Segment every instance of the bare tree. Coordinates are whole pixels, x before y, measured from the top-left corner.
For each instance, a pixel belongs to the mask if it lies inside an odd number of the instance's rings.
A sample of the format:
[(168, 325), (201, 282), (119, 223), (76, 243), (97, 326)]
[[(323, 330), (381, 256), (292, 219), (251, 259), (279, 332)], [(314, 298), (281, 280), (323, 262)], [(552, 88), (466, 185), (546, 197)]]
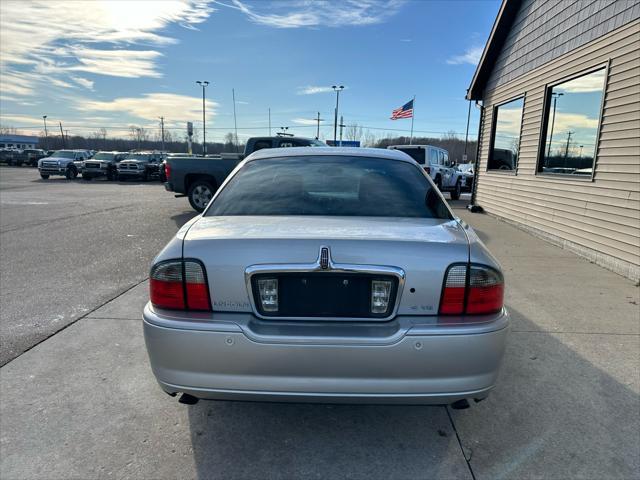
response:
[(349, 125), (347, 125), (345, 135), (348, 140), (354, 141), (358, 141), (362, 138), (363, 134), (363, 128), (356, 123)]
[(0, 134), (5, 135), (14, 135), (18, 133), (16, 128), (14, 127), (0, 127)]

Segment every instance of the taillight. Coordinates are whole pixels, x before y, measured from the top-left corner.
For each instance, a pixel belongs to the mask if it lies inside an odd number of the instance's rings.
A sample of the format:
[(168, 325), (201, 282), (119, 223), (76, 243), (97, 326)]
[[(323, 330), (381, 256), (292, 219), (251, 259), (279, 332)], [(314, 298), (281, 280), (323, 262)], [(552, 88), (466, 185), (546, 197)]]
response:
[(158, 263), (152, 267), (150, 275), (150, 300), (155, 307), (174, 310), (192, 310), (211, 311), (211, 306), (207, 281), (204, 269), (200, 262), (193, 260), (171, 260)]
[(168, 182), (170, 178), (171, 168), (169, 163), (165, 163), (164, 165), (165, 173), (165, 177), (167, 182)]
[(466, 314), (484, 314), (496, 312), (503, 308), (504, 285), (503, 277), (501, 273), (493, 269), (486, 267), (471, 265), (470, 270), (469, 290), (466, 307)]
[(466, 288), (467, 265), (454, 265), (449, 268), (447, 274), (443, 290), (440, 308), (440, 314), (460, 314), (464, 313), (464, 308)]
[(446, 274), (441, 300), (439, 314), (444, 315), (479, 315), (495, 313), (501, 310), (503, 306), (504, 288), (504, 279), (500, 272), (490, 267), (476, 264), (466, 265), (459, 264), (450, 266)]

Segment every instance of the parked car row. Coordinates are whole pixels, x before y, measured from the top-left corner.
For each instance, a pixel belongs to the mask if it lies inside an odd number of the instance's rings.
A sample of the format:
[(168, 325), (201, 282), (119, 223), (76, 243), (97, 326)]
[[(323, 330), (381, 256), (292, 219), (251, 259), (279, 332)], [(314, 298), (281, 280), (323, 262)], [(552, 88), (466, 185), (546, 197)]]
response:
[(12, 166), (20, 166), (22, 165), (37, 166), (38, 160), (47, 156), (48, 152), (41, 149), (22, 149), (22, 150), (14, 148), (2, 148), (0, 151), (0, 162), (4, 162)]
[(64, 176), (68, 179), (75, 179), (80, 173), (85, 181), (102, 176), (111, 181), (120, 179), (135, 178), (145, 181), (155, 178), (164, 179), (164, 174), (160, 175), (161, 165), (167, 154), (160, 152), (98, 152), (94, 154), (86, 150), (58, 150), (49, 156), (38, 160), (38, 169), (42, 179), (47, 179), (52, 175)]

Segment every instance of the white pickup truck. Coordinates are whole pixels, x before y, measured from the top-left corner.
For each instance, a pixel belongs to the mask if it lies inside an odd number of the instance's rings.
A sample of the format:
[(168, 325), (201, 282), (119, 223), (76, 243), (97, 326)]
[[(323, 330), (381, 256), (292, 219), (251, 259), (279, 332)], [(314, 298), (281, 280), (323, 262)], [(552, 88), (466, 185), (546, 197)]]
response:
[(425, 169), (441, 192), (450, 192), (451, 200), (458, 200), (462, 190), (462, 175), (455, 167), (454, 163), (449, 159), (449, 155), (447, 151), (441, 148), (429, 145), (393, 145), (386, 148), (399, 150), (409, 155), (419, 164)]

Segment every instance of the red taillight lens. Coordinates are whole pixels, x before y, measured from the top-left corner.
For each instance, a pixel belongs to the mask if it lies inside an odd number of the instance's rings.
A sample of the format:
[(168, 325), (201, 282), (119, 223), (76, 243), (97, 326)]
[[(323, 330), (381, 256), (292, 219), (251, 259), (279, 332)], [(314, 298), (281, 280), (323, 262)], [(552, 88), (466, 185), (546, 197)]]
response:
[(455, 265), (449, 268), (443, 291), (440, 309), (440, 314), (460, 314), (464, 313), (464, 307), (466, 288), (467, 265)]
[(165, 163), (164, 165), (165, 173), (165, 177), (167, 182), (169, 181), (171, 172), (171, 168), (169, 163)]
[(211, 310), (209, 295), (209, 291), (203, 267), (200, 263), (192, 261), (185, 261), (185, 287), (187, 299), (187, 309), (192, 310), (202, 310), (207, 311)]
[(470, 269), (469, 294), (467, 299), (466, 314), (485, 314), (497, 312), (503, 307), (504, 285), (503, 277), (498, 271), (485, 267), (471, 265)]
[(173, 309), (185, 309), (183, 282), (182, 261), (169, 261), (157, 264), (152, 268), (150, 276), (150, 300), (153, 305), (160, 308)]
[(478, 315), (495, 313), (501, 310), (503, 306), (504, 288), (504, 279), (500, 272), (490, 267), (471, 264), (473, 265), (452, 265), (447, 271), (443, 289), (439, 313), (443, 315)]
[(150, 277), (150, 300), (155, 307), (176, 310), (196, 310), (211, 311), (211, 306), (208, 286), (203, 266), (199, 262), (192, 260), (172, 260), (158, 263), (152, 267)]

